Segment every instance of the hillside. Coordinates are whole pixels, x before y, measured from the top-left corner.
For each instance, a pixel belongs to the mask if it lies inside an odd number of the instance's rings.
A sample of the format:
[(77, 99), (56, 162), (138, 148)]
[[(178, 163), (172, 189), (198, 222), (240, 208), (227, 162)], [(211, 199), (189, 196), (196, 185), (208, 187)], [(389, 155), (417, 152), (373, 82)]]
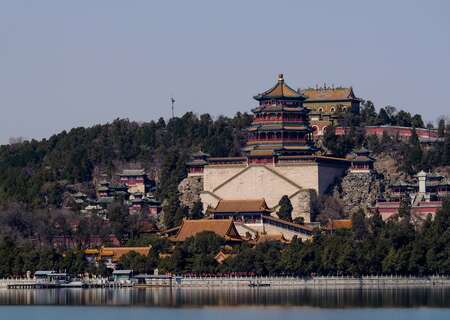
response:
[(122, 166), (142, 166), (152, 172), (159, 181), (158, 193), (163, 196), (175, 187), (185, 173), (184, 164), (193, 150), (202, 149), (215, 156), (235, 155), (239, 152), (241, 135), (241, 130), (249, 124), (250, 115), (238, 114), (232, 118), (220, 117), (214, 121), (207, 113), (198, 117), (191, 113), (186, 113), (183, 117), (171, 119), (167, 124), (162, 120), (140, 123), (130, 121), (126, 119), (118, 119), (110, 123), (87, 128), (74, 128), (68, 132), (64, 131), (49, 138), (39, 141), (33, 140), (11, 145), (0, 146), (0, 204), (3, 205), (14, 202), (25, 204), (28, 208), (61, 207), (63, 193), (67, 189), (76, 189), (83, 185), (88, 188), (95, 177), (103, 173), (113, 179)]

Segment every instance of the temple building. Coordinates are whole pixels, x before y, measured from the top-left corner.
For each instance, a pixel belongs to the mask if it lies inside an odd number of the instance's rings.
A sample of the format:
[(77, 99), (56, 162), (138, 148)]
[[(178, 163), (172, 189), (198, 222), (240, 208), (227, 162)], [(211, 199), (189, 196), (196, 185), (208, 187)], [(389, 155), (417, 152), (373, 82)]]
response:
[(252, 110), (255, 114), (254, 121), (248, 129), (248, 139), (240, 157), (228, 157), (216, 158), (203, 154), (194, 155), (193, 159), (188, 165), (188, 178), (201, 179), (202, 191), (200, 195), (205, 211), (210, 208), (216, 208), (220, 200), (233, 200), (264, 199), (271, 212), (276, 212), (280, 200), (284, 195), (288, 196), (293, 206), (293, 218), (303, 217), (306, 223), (310, 222), (312, 204), (318, 196), (323, 194), (336, 179), (345, 173), (349, 165), (349, 161), (345, 159), (319, 156), (315, 155), (316, 150), (312, 138), (312, 130), (308, 118), (308, 111), (304, 106), (305, 96), (290, 88), (285, 82), (283, 75), (279, 75), (277, 82), (273, 87), (253, 97), (258, 102), (258, 106)]
[(248, 140), (244, 152), (248, 153), (251, 162), (261, 163), (273, 159), (273, 154), (294, 155), (308, 155), (313, 153), (316, 149), (313, 144), (311, 135), (312, 130), (308, 123), (308, 109), (304, 108), (303, 104), (305, 97), (285, 84), (284, 79), (281, 73), (274, 87), (253, 97), (260, 103), (258, 107), (252, 110), (254, 114), (254, 120), (250, 128), (248, 128)]
[(257, 240), (263, 237), (269, 237), (283, 239), (289, 242), (294, 236), (304, 240), (311, 239), (314, 233), (314, 229), (312, 226), (299, 224), (286, 221), (278, 218), (271, 215), (272, 211), (268, 207), (264, 199), (249, 199), (245, 200), (220, 200), (217, 206), (207, 212), (214, 220), (232, 219), (239, 234), (243, 239), (252, 240)]
[(242, 239), (237, 231), (232, 219), (218, 220), (203, 219), (197, 220), (191, 220), (183, 219), (181, 226), (174, 228), (176, 230), (176, 234), (168, 239), (174, 242), (183, 242), (187, 239), (200, 233), (205, 232), (212, 232), (219, 236), (223, 238), (227, 244), (232, 245), (241, 243)]
[(128, 187), (128, 191), (130, 194), (139, 192), (144, 194), (149, 190), (150, 182), (144, 169), (139, 169), (135, 170), (129, 169), (125, 169), (119, 174), (120, 182)]
[(342, 113), (347, 112), (359, 113), (361, 99), (357, 98), (354, 93), (352, 87), (347, 88), (341, 87), (327, 87), (325, 84), (324, 87), (299, 90), (306, 99), (304, 102), (305, 107), (311, 111), (309, 116), (311, 125), (314, 131), (314, 136), (319, 136), (323, 135), (326, 128), (332, 126), (339, 126)]
[(350, 155), (349, 159), (351, 163), (349, 171), (351, 173), (359, 173), (368, 174), (372, 172), (373, 170), (375, 159), (373, 159), (370, 155), (370, 151), (363, 147), (363, 148), (358, 149), (353, 151), (354, 152)]
[(383, 220), (387, 220), (398, 214), (402, 198), (409, 199), (411, 206), (411, 214), (414, 219), (424, 221), (428, 215), (434, 216), (442, 206), (443, 200), (450, 195), (450, 181), (441, 175), (437, 175), (421, 171), (416, 175), (416, 179), (411, 182), (399, 181), (389, 186), (389, 198), (383, 198), (379, 199), (371, 210), (378, 213), (382, 216)]

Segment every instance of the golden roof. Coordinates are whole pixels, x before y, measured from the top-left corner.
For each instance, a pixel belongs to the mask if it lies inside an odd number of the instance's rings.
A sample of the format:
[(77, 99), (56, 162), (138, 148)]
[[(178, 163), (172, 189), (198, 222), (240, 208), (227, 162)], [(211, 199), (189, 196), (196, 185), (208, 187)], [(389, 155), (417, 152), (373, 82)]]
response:
[(151, 246), (146, 246), (148, 247), (102, 247), (99, 252), (99, 256), (100, 258), (107, 257), (112, 257), (112, 261), (115, 262), (119, 261), (122, 256), (127, 254), (131, 252), (135, 252), (141, 255), (146, 256), (150, 253)]
[(275, 234), (264, 234), (258, 235), (256, 239), (255, 238), (255, 243), (257, 244), (265, 242), (273, 242), (271, 241), (279, 242), (287, 244), (291, 242), (291, 241), (285, 238), (283, 234), (279, 233)]
[(84, 254), (89, 255), (96, 255), (100, 252), (99, 251), (98, 249), (85, 249), (84, 252)]
[(309, 88), (301, 91), (303, 95), (305, 95), (307, 99), (305, 102), (318, 101), (348, 100), (352, 100), (357, 99), (353, 91), (352, 87), (347, 88), (317, 88), (319, 89)]
[(213, 232), (226, 240), (231, 240), (240, 241), (241, 239), (237, 230), (232, 220), (230, 219), (216, 220), (206, 219), (192, 220), (188, 220), (184, 219), (182, 223), (181, 227), (177, 234), (173, 239), (175, 241), (184, 241), (188, 238), (194, 236), (199, 233), (207, 231)]
[(260, 199), (240, 200), (220, 200), (213, 212), (217, 213), (238, 212), (255, 212), (268, 211), (269, 209), (264, 199)]
[(344, 229), (351, 229), (352, 227), (352, 220), (348, 219), (340, 219), (338, 220), (330, 219), (330, 221), (326, 224), (325, 229), (329, 230)]
[(289, 85), (285, 84), (283, 74), (278, 75), (278, 82), (270, 89), (264, 92), (259, 94), (254, 97), (257, 101), (258, 100), (277, 98), (299, 98), (304, 99), (304, 96), (288, 86)]

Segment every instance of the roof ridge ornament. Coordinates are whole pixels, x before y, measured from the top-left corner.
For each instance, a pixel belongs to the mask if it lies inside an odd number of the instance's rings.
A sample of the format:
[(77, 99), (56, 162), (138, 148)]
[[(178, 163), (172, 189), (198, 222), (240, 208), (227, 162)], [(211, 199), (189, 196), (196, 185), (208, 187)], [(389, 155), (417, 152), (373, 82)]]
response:
[(278, 76), (278, 82), (284, 82), (284, 76), (281, 72)]

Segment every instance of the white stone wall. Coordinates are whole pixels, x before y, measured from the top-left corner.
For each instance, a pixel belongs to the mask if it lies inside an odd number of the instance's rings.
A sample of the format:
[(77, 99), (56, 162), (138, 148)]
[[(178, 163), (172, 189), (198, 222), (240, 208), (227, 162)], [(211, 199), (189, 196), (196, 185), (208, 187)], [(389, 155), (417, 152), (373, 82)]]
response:
[(207, 191), (211, 191), (224, 182), (228, 179), (232, 177), (246, 168), (246, 166), (235, 166), (231, 167), (219, 166), (205, 166), (203, 176), (204, 176), (203, 185), (203, 190)]
[(264, 166), (250, 166), (250, 167), (224, 185), (211, 191), (222, 199), (251, 199), (264, 198), (268, 206), (272, 207), (276, 206), (283, 195), (292, 195), (300, 189), (295, 185), (290, 183), (278, 175), (270, 171)]
[(304, 217), (306, 223), (310, 221), (310, 211), (305, 210), (305, 198), (302, 192), (311, 192), (320, 195), (324, 193), (330, 184), (334, 182), (336, 178), (340, 176), (344, 173), (346, 168), (340, 167), (333, 164), (319, 163), (311, 161), (310, 163), (294, 164), (281, 164), (277, 166), (268, 165), (232, 166), (206, 166), (204, 170), (204, 188), (201, 197), (205, 209), (209, 206), (214, 208), (217, 204), (219, 199), (250, 199), (265, 198), (267, 205), (271, 208), (276, 207), (282, 196), (286, 195), (291, 198), (293, 206), (293, 217)]
[(217, 205), (219, 201), (219, 199), (218, 198), (213, 196), (211, 193), (205, 192), (201, 192), (200, 195), (201, 202), (203, 203), (203, 212), (206, 212), (208, 208), (208, 207), (213, 208), (215, 208)]
[(318, 164), (313, 162), (309, 164), (295, 165), (297, 164), (289, 165), (282, 165), (274, 167), (273, 169), (280, 174), (298, 185), (302, 188), (307, 189), (315, 189), (318, 193), (319, 189), (318, 168)]

